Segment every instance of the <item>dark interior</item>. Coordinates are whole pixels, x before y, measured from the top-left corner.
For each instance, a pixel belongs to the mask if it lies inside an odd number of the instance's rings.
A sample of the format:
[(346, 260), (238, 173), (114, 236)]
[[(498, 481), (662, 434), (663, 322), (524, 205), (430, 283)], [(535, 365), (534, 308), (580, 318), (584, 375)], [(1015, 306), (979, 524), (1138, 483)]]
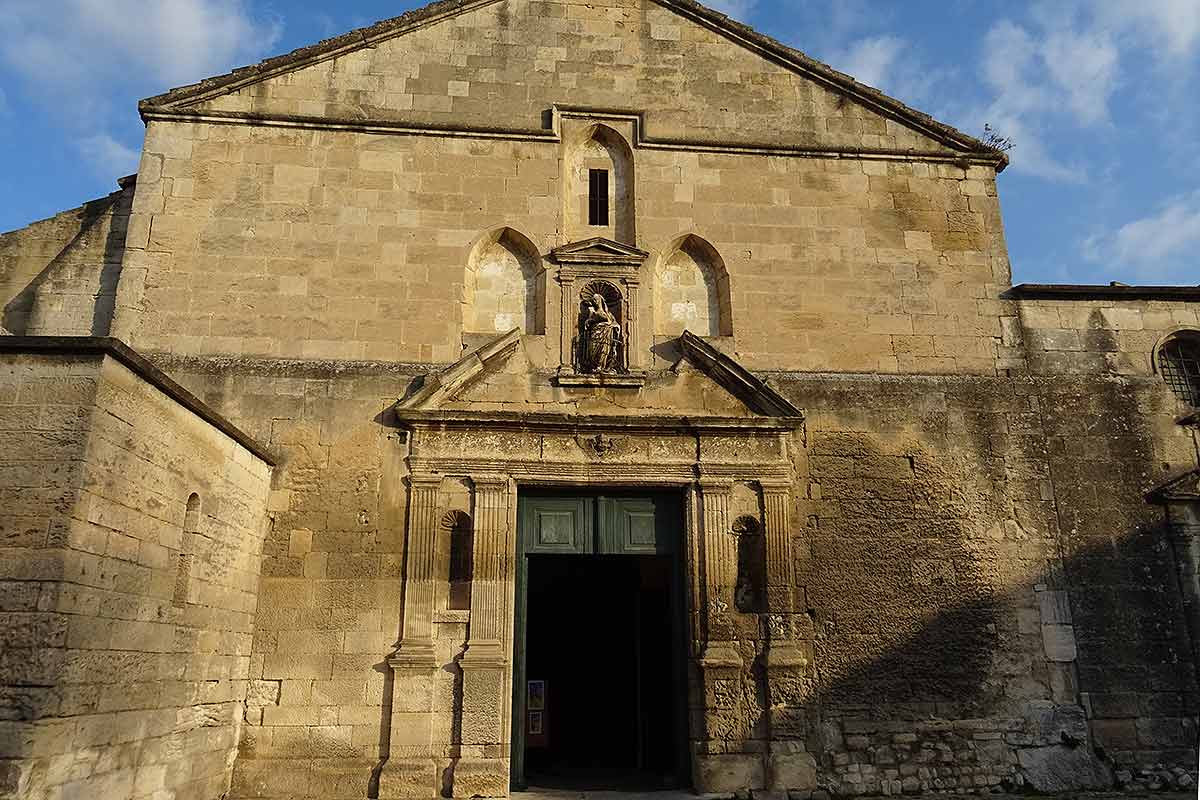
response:
[(672, 559), (663, 556), (539, 555), (529, 556), (526, 680), (546, 682), (541, 735), (526, 728), (526, 774), (529, 786), (581, 789), (596, 788), (661, 789), (680, 785), (681, 701), (684, 687), (677, 685), (677, 631), (672, 625)]

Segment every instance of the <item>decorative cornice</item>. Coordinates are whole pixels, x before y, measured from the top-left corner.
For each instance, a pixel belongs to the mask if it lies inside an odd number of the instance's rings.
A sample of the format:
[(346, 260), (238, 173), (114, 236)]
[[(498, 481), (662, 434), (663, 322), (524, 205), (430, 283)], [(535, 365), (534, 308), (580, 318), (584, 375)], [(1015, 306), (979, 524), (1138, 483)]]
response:
[(1040, 284), (1024, 283), (1012, 287), (1005, 293), (1006, 297), (1013, 299), (1100, 300), (1151, 300), (1200, 301), (1200, 286), (1128, 285), (1117, 284), (1101, 285)]
[(109, 356), (131, 370), (141, 378), (236, 442), (266, 464), (273, 467), (277, 464), (275, 457), (262, 445), (175, 381), (153, 364), (119, 339), (108, 337), (86, 336), (9, 336), (0, 337), (0, 353), (16, 353), (55, 356)]
[(786, 417), (704, 417), (653, 415), (575, 415), (546, 412), (524, 412), (449, 410), (396, 407), (396, 419), (406, 428), (482, 428), (512, 430), (579, 433), (585, 431), (666, 433), (671, 432), (704, 433), (752, 433), (771, 434), (790, 433), (803, 421), (799, 415)]
[(485, 373), (489, 368), (497, 366), (515, 351), (520, 342), (520, 328), (516, 328), (473, 351), (442, 371), (424, 377), (423, 382), (395, 404), (396, 411), (423, 408), (437, 405)]
[(684, 355), (713, 380), (747, 404), (752, 410), (764, 415), (801, 421), (804, 414), (786, 399), (730, 357), (722, 353), (703, 339), (685, 330), (678, 340)]
[(1145, 495), (1147, 501), (1154, 504), (1163, 505), (1178, 502), (1195, 502), (1200, 501), (1200, 469), (1194, 469), (1168, 480)]

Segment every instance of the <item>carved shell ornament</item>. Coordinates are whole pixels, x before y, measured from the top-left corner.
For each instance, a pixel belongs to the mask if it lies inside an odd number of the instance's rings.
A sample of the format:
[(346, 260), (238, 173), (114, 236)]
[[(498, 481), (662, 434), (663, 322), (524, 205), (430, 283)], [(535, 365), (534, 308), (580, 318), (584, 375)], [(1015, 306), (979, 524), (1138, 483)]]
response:
[(752, 516), (748, 515), (743, 515), (735, 519), (732, 525), (732, 532), (736, 535), (740, 536), (745, 535), (754, 535), (761, 532), (761, 526), (758, 520)]
[(471, 518), (465, 511), (454, 509), (445, 512), (441, 517), (440, 524), (443, 529), (454, 531), (462, 531), (471, 529)]

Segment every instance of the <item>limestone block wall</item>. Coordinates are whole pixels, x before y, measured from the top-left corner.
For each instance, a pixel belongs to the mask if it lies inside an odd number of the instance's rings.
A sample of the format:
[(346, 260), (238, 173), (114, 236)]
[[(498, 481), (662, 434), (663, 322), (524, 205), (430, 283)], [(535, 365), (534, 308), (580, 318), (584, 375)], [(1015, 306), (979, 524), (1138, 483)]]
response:
[[(263, 545), (260, 598), (249, 657), (248, 692), (231, 797), (245, 798), (363, 798), (376, 781), (380, 761), (404, 735), (389, 729), (393, 693), (401, 705), (429, 687), (394, 686), (385, 658), (394, 651), (400, 632), (406, 503), (403, 445), (380, 419), (413, 377), (413, 369), (357, 366), (315, 361), (280, 364), (250, 360), (232, 364), (177, 356), (160, 362), (181, 382), (281, 456), (269, 500), (271, 523)], [(466, 637), (464, 620), (442, 624), (444, 663), (448, 665)], [(444, 671), (437, 692), (443, 703), (454, 692), (455, 675)]]
[(127, 226), (133, 197), (133, 182), (126, 179), (120, 191), (14, 231), (0, 234), (0, 326), (17, 335), (107, 335), (111, 321)]
[(0, 679), (0, 796), (27, 798), (73, 796), (210, 800), (227, 790), (246, 692), (269, 473), (269, 465), (109, 353), (34, 355), (7, 350), (0, 355), (0, 453), (4, 498), (0, 513), (0, 607), (3, 613)]
[[(452, 363), (462, 352), (465, 277), (474, 244), (486, 233), (507, 226), (528, 238), (543, 255), (561, 242), (561, 146), (558, 142), (393, 135), (152, 121), (148, 129), (125, 255), (116, 331), (142, 350), (189, 354)], [(637, 245), (651, 252), (641, 276), (645, 346), (653, 343), (653, 297), (659, 258), (669, 258), (682, 235), (695, 232), (716, 250), (728, 271), (732, 347), (748, 367), (868, 372), (993, 374), (1003, 367), (1001, 316), (1014, 316), (1000, 296), (1009, 274), (992, 169), (906, 161), (807, 158), (636, 147)], [(556, 364), (559, 317), (556, 307), (546, 319), (541, 362)]]
[[(587, 4), (553, 1), (508, 0), (481, 5), (458, 15), (453, 5), (442, 9), (450, 14), (427, 13), (399, 36), (193, 105), (196, 111), (385, 122), (496, 130), (541, 130), (541, 114), (553, 104), (647, 111), (650, 134), (666, 140), (694, 137), (710, 143), (769, 144), (831, 148), (912, 150), (950, 155), (953, 150), (812, 80), (799, 75), (738, 41), (660, 4), (638, 0), (607, 0)], [(346, 43), (361, 41), (352, 33)]]
[(1177, 300), (1156, 299), (1080, 298), (1067, 299), (1021, 299), (1015, 305), (1017, 318), (1005, 321), (1004, 346), (1024, 348), (1030, 373), (1046, 375), (1100, 374), (1138, 376), (1154, 375), (1158, 371), (1153, 359), (1156, 346), (1170, 333), (1185, 328), (1200, 331), (1200, 303)]

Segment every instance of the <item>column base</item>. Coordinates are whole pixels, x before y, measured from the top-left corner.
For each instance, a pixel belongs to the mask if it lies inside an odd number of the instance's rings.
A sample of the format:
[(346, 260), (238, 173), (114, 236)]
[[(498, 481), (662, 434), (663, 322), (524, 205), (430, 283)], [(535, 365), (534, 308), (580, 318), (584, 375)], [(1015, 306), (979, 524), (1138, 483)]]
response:
[(433, 670), (437, 668), (436, 647), (434, 640), (406, 640), (401, 642), (397, 651), (386, 660), (393, 670)]
[(452, 797), (467, 800), (471, 798), (505, 798), (509, 796), (510, 776), (509, 760), (505, 759), (462, 759), (454, 766), (452, 784)]
[(431, 759), (403, 759), (386, 761), (380, 772), (378, 799), (383, 800), (396, 800), (414, 798), (424, 800), (441, 795), (438, 765)]

